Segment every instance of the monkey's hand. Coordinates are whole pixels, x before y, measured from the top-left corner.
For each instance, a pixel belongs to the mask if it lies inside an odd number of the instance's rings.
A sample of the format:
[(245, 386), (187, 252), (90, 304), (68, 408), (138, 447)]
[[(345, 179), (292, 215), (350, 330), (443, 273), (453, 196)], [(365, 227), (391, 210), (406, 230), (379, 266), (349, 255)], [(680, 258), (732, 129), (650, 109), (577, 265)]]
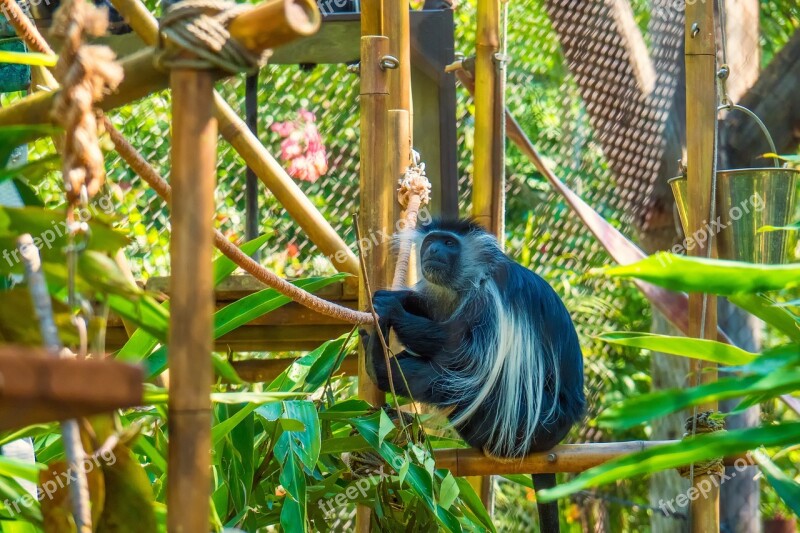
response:
[(406, 312), (403, 306), (403, 296), (406, 291), (388, 291), (383, 290), (376, 291), (373, 297), (373, 306), (380, 319), (381, 325), (391, 326), (393, 322), (403, 316)]

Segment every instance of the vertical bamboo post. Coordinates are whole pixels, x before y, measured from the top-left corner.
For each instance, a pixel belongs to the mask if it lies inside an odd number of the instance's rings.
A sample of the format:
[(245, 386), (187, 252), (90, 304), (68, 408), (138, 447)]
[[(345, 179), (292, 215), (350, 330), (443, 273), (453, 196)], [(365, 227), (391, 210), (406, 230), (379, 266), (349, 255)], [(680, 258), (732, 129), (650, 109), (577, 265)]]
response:
[(173, 192), (171, 254), (171, 310), (169, 344), (169, 356), (171, 375), (169, 406), (168, 530), (173, 533), (193, 533), (209, 530), (211, 419), (210, 389), (213, 378), (211, 362), (213, 301), (212, 264), (212, 243), (217, 140), (217, 123), (214, 117), (213, 76), (209, 71), (174, 69), (170, 76), (173, 106), (172, 182)]
[[(399, 63), (398, 68), (392, 70), (388, 73), (389, 93), (388, 109), (393, 110), (404, 110), (408, 112), (410, 124), (412, 124), (411, 83), (411, 68), (409, 6), (408, 0), (393, 0), (385, 7), (384, 18), (385, 35), (389, 38), (389, 54), (398, 59)], [(409, 136), (414, 129), (409, 128)]]
[(372, 35), (384, 35), (384, 0), (361, 0), (361, 36)]
[[(387, 71), (388, 92), (388, 136), (389, 158), (385, 177), (391, 181), (394, 190), (398, 179), (403, 175), (411, 161), (413, 122), (413, 114), (411, 96), (411, 67), (409, 5), (409, 0), (393, 0), (384, 6), (383, 23), (385, 33), (389, 40), (389, 54), (398, 59), (398, 68)], [(401, 216), (401, 207), (397, 201), (392, 201), (392, 220), (399, 220)], [(414, 272), (410, 267), (408, 272)]]
[(477, 0), (477, 33), (475, 71), (475, 122), (473, 171), (472, 214), (476, 220), (502, 239), (504, 199), (504, 140), (500, 134), (504, 118), (504, 107), (502, 91), (502, 69), (498, 59), (500, 42), (501, 0)]
[[(689, 235), (699, 235), (709, 218), (712, 198), (712, 182), (716, 159), (715, 142), (717, 107), (716, 80), (716, 56), (714, 14), (714, 2), (693, 2), (686, 4), (686, 53), (687, 178), (688, 182), (689, 222)], [(701, 484), (713, 487), (710, 493), (698, 492), (707, 495), (691, 500), (691, 517), (692, 531), (705, 533), (719, 531), (719, 486), (705, 475), (694, 475), (694, 488)], [(717, 302), (714, 296), (700, 294), (689, 294), (689, 332), (691, 337), (717, 339)], [(692, 361), (693, 379), (697, 377), (704, 383), (716, 380), (717, 370), (708, 366), (702, 369), (699, 361)], [(689, 251), (694, 255), (706, 257), (710, 245), (712, 255), (716, 255), (713, 235), (707, 234), (707, 240), (693, 239), (699, 244)], [(699, 410), (716, 410), (717, 402), (710, 402), (699, 407)]]
[[(475, 126), (473, 156), (472, 217), (498, 237), (498, 242), (503, 246), (504, 208), (504, 191), (505, 187), (504, 166), (505, 137), (504, 132), (504, 93), (503, 70), (498, 59), (500, 48), (501, 0), (477, 0), (477, 25), (475, 71)], [(491, 513), (492, 503), (491, 476), (480, 479), (470, 479), (470, 483), (475, 487), (484, 504)]]
[[(364, 34), (361, 38), (360, 139), (360, 205), (359, 218), (362, 236), (365, 241), (363, 263), (372, 288), (376, 289), (390, 286), (391, 270), (388, 266), (389, 247), (384, 235), (390, 234), (394, 201), (394, 189), (387, 173), (389, 161), (387, 102), (388, 97), (387, 73), (381, 67), (381, 58), (388, 54), (388, 37)], [(381, 405), (386, 397), (372, 382), (366, 370), (363, 349), (359, 352), (359, 396), (374, 405)], [(370, 531), (370, 508), (359, 506), (357, 512), (357, 531), (366, 533)], [(370, 296), (362, 278), (359, 289), (359, 306), (364, 309)]]

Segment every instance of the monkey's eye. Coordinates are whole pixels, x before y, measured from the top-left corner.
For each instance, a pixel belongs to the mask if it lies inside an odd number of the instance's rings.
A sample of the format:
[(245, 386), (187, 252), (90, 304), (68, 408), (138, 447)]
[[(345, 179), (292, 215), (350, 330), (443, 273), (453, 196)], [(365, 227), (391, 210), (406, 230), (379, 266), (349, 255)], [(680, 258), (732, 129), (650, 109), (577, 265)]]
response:
[(455, 240), (451, 239), (446, 239), (445, 241), (445, 245), (448, 247), (452, 247), (456, 245), (456, 244)]

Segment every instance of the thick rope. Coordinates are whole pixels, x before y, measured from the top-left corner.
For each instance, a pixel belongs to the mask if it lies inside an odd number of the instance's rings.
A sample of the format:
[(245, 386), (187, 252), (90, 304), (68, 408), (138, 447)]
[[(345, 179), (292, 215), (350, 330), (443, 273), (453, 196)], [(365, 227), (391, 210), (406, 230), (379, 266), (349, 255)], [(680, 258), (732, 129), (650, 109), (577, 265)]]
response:
[(221, 69), (231, 73), (245, 72), (249, 74), (256, 73), (269, 56), (269, 51), (259, 54), (254, 54), (235, 40), (226, 28), (235, 18), (243, 13), (253, 9), (252, 5), (240, 4), (219, 0), (185, 0), (172, 6), (160, 22), (160, 38), (159, 42), (162, 52), (157, 59), (158, 65), (169, 68)]
[[(714, 411), (704, 411), (687, 418), (685, 425), (686, 432), (683, 437), (684, 439), (689, 438), (697, 434), (711, 433), (719, 431), (724, 431), (724, 422), (713, 418)], [(719, 478), (723, 477), (725, 469), (722, 458), (715, 458), (680, 467), (679, 466), (678, 471), (681, 476), (688, 479), (694, 476), (703, 475), (715, 476)]]
[(55, 15), (52, 32), (55, 36), (65, 39), (55, 71), (55, 75), (62, 87), (55, 99), (51, 116), (65, 128), (65, 137), (62, 153), (62, 168), (68, 202), (73, 205), (79, 201), (84, 187), (89, 198), (93, 197), (102, 186), (105, 180), (104, 158), (98, 142), (98, 127), (95, 105), (108, 92), (115, 89), (123, 78), (123, 69), (114, 61), (115, 55), (109, 47), (83, 44), (84, 35), (99, 36), (104, 34), (107, 26), (107, 12), (83, 0), (66, 0)]
[[(410, 230), (416, 228), (419, 211), (421, 207), (428, 204), (430, 200), (431, 185), (425, 174), (425, 165), (419, 161), (419, 154), (414, 150), (412, 163), (408, 168), (403, 177), (399, 180), (398, 201), (404, 209), (400, 224), (401, 230)], [(407, 280), (411, 251), (413, 243), (407, 239), (402, 239), (399, 246), (398, 254), (392, 286), (392, 290), (399, 290), (407, 286)]]

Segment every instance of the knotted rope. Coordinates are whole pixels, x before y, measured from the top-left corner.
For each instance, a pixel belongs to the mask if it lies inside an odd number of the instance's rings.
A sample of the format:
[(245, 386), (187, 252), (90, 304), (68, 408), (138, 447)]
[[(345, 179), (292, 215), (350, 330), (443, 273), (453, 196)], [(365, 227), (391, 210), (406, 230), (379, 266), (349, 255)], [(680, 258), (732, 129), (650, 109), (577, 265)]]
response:
[(98, 8), (84, 0), (66, 0), (55, 15), (52, 34), (65, 40), (55, 70), (55, 75), (62, 87), (55, 99), (52, 117), (65, 128), (65, 137), (62, 153), (62, 166), (67, 198), (70, 205), (75, 205), (84, 194), (86, 202), (97, 193), (105, 181), (104, 157), (98, 142), (98, 117), (95, 111), (95, 105), (103, 96), (117, 87), (123, 78), (123, 70), (115, 61), (115, 54), (107, 46), (83, 45), (84, 36), (96, 37), (104, 34), (108, 24), (107, 10)]
[[(696, 434), (711, 433), (719, 431), (724, 431), (724, 422), (713, 418), (715, 411), (705, 411), (688, 418), (685, 423), (685, 428), (686, 432), (683, 437), (685, 439), (693, 436), (692, 431)], [(702, 475), (709, 475), (721, 478), (724, 474), (724, 464), (722, 458), (715, 458), (680, 467), (679, 466), (678, 471), (681, 476), (688, 479), (693, 476)]]
[[(417, 224), (419, 210), (430, 202), (431, 185), (425, 173), (425, 164), (420, 162), (420, 156), (416, 151), (412, 151), (412, 163), (406, 171), (403, 177), (399, 180), (398, 201), (404, 210), (399, 224), (402, 230), (414, 229)], [(400, 243), (393, 281), (392, 290), (400, 290), (406, 286), (411, 253), (412, 243), (409, 239), (402, 239)]]
[(232, 73), (244, 72), (250, 74), (257, 72), (269, 57), (270, 51), (259, 54), (253, 53), (232, 38), (227, 26), (238, 16), (253, 9), (252, 5), (216, 0), (185, 0), (172, 6), (160, 22), (159, 45), (162, 51), (156, 59), (158, 65), (168, 68), (206, 69), (220, 69)]

